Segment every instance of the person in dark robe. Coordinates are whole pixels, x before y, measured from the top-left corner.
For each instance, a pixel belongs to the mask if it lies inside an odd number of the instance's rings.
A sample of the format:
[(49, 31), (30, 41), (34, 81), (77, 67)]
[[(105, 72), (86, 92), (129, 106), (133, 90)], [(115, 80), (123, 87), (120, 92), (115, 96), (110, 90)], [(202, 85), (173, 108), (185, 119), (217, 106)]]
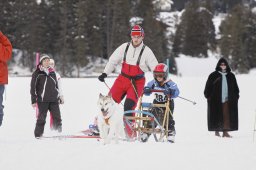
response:
[(224, 132), (223, 133), (222, 137), (227, 137), (231, 138), (232, 136), (227, 132), (234, 131), (238, 130), (238, 110), (239, 88), (236, 79), (235, 75), (231, 71), (231, 69), (226, 59), (222, 57), (218, 62), (214, 72), (210, 74), (206, 83), (204, 91), (204, 96), (206, 97), (208, 105), (207, 113), (208, 129), (210, 131), (215, 131), (215, 135), (220, 137), (220, 132)]

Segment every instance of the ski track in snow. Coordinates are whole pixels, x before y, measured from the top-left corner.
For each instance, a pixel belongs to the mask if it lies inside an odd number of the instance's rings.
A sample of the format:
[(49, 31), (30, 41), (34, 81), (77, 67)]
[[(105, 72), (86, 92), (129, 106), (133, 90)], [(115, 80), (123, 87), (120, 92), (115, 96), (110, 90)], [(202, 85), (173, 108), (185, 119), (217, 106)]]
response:
[[(180, 90), (180, 96), (196, 101), (196, 106), (179, 98), (175, 99), (175, 106), (174, 115), (177, 133), (176, 138), (176, 143), (172, 144), (168, 143), (156, 143), (151, 136), (149, 143), (131, 142), (126, 142), (122, 141), (118, 144), (112, 144), (104, 146), (95, 139), (46, 139), (38, 140), (34, 138), (33, 133), (36, 120), (35, 113), (31, 106), (30, 93), (30, 78), (10, 78), (7, 90), (4, 113), (5, 112), (3, 124), (0, 128), (0, 164), (1, 170), (15, 170), (19, 169), (30, 170), (71, 170), (69, 169), (82, 170), (86, 169), (93, 170), (111, 170), (115, 169), (128, 170), (132, 169), (135, 170), (175, 169), (188, 170), (217, 170), (223, 169), (242, 170), (240, 169), (252, 170), (256, 170), (256, 136), (253, 144), (253, 128), (256, 111), (254, 89), (256, 85), (255, 75), (236, 75), (240, 90), (239, 111), (239, 131), (231, 132), (232, 139), (214, 137), (213, 132), (207, 132), (207, 108), (206, 101), (203, 95), (204, 86), (208, 76), (215, 66), (215, 63), (210, 68), (199, 75), (193, 76), (188, 70), (189, 77), (184, 70), (183, 78), (171, 75), (170, 78), (177, 83)], [(61, 111), (63, 122), (63, 130), (62, 134), (66, 135), (71, 134), (77, 134), (79, 131), (87, 129), (89, 124), (93, 122), (94, 116), (98, 113), (97, 104), (97, 100), (99, 93), (107, 94), (109, 89), (95, 78), (86, 79), (86, 78), (79, 79), (63, 78), (62, 82), (65, 100), (65, 104), (61, 107)], [(49, 117), (47, 117), (47, 122), (45, 126), (45, 135), (59, 135), (50, 131), (49, 124)], [(106, 81), (110, 87), (113, 84), (114, 78), (107, 78)], [(147, 73), (147, 80), (153, 79), (151, 74)], [(151, 101), (151, 97), (145, 97), (143, 101)]]
[[(30, 78), (13, 77), (9, 78), (9, 84), (7, 88), (6, 98), (4, 112), (5, 112), (3, 124), (0, 128), (0, 164), (1, 170), (15, 170), (19, 169), (30, 170), (71, 170), (69, 169), (82, 170), (86, 169), (93, 170), (112, 170), (116, 169), (127, 170), (147, 170), (164, 169), (187, 170), (239, 170), (243, 169), (248, 170), (256, 170), (256, 135), (253, 143), (253, 133), (256, 108), (255, 103), (255, 90), (253, 90), (256, 86), (255, 71), (247, 75), (237, 75), (237, 81), (240, 89), (239, 110), (239, 130), (231, 133), (233, 137), (231, 139), (215, 137), (213, 132), (207, 132), (207, 104), (203, 94), (204, 87), (208, 76), (214, 69), (217, 62), (216, 58), (202, 59), (193, 59), (182, 56), (176, 59), (181, 77), (170, 75), (171, 79), (176, 82), (180, 90), (180, 96), (198, 102), (195, 105), (179, 98), (175, 99), (175, 103), (174, 118), (176, 122), (176, 143), (172, 144), (168, 143), (156, 143), (152, 136), (148, 143), (132, 142), (126, 142), (122, 141), (118, 144), (112, 144), (104, 146), (95, 139), (43, 139), (41, 140), (35, 139), (33, 133), (36, 121), (35, 110), (32, 109), (30, 95)], [(97, 107), (97, 101), (99, 93), (108, 94), (108, 88), (96, 78), (83, 78), (79, 79), (63, 78), (62, 82), (65, 100), (65, 104), (61, 106), (61, 111), (63, 122), (63, 135), (76, 135), (82, 130), (87, 129), (89, 124), (93, 123), (94, 118), (99, 111)], [(49, 116), (45, 126), (45, 136), (50, 136), (59, 135), (58, 133), (50, 131), (49, 124)], [(107, 78), (106, 81), (110, 87), (113, 83), (115, 78)], [(152, 96), (143, 98), (144, 101), (152, 101)], [(147, 81), (152, 79), (151, 73), (146, 74)]]

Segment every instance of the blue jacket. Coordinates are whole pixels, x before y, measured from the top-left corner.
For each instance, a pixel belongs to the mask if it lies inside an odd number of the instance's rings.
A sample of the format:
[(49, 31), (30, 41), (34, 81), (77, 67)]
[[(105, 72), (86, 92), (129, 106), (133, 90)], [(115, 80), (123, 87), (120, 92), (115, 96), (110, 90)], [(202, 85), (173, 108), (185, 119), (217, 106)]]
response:
[[(161, 86), (160, 85), (155, 79), (153, 80), (149, 82), (148, 82), (146, 87), (148, 87), (155, 90), (165, 90), (167, 88), (171, 89), (171, 98), (175, 98), (179, 96), (179, 90), (176, 83), (170, 80), (165, 83)], [(167, 101), (167, 96), (161, 92), (155, 92), (155, 100), (157, 100), (159, 102), (163, 102)], [(144, 94), (148, 96), (151, 94)]]

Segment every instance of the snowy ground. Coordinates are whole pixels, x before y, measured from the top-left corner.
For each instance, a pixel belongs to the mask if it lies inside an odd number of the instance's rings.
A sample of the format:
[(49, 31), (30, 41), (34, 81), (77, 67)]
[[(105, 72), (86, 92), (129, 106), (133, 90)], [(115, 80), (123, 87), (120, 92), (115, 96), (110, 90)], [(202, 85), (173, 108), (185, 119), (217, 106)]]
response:
[[(203, 60), (197, 61), (190, 61), (190, 67), (183, 58), (176, 62), (179, 65), (185, 65), (181, 67), (182, 77), (170, 76), (178, 85), (181, 92), (180, 96), (196, 101), (196, 106), (190, 103), (181, 99), (175, 99), (175, 115), (177, 135), (175, 144), (164, 143), (157, 143), (151, 140), (147, 143), (131, 142), (122, 142), (118, 144), (102, 145), (94, 139), (72, 139), (62, 140), (54, 139), (38, 140), (34, 138), (33, 133), (35, 122), (35, 111), (31, 107), (29, 90), (30, 78), (10, 78), (5, 103), (5, 115), (3, 125), (0, 129), (0, 166), (1, 170), (15, 170), (19, 169), (23, 170), (81, 170), (87, 169), (90, 170), (101, 169), (112, 170), (116, 169), (127, 170), (151, 170), (159, 169), (192, 170), (214, 170), (218, 169), (247, 170), (256, 170), (256, 138), (253, 144), (253, 128), (256, 108), (253, 90), (256, 86), (255, 74), (243, 75), (238, 75), (237, 78), (240, 89), (239, 112), (239, 131), (230, 133), (234, 136), (231, 139), (215, 137), (214, 134), (207, 131), (206, 112), (206, 100), (204, 99), (203, 92), (206, 80), (209, 74), (215, 67), (216, 61), (210, 60), (205, 61), (209, 67), (201, 69), (200, 73), (193, 69), (200, 65), (204, 65)], [(65, 104), (61, 107), (63, 122), (63, 134), (74, 134), (87, 128), (89, 123), (93, 122), (93, 117), (97, 114), (96, 104), (99, 92), (105, 94), (109, 91), (105, 85), (94, 78), (85, 78), (81, 79), (63, 79), (63, 87), (65, 98)], [(49, 120), (45, 129), (45, 135), (53, 135), (49, 128)], [(106, 80), (109, 85), (112, 85), (114, 78), (110, 78)], [(151, 79), (150, 73), (146, 78)], [(190, 72), (187, 68), (191, 68)]]

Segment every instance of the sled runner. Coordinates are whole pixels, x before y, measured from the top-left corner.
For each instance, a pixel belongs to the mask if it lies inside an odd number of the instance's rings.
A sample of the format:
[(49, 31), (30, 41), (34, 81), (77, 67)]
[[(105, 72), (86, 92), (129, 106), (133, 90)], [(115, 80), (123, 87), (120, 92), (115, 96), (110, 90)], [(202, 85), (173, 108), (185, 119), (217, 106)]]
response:
[[(133, 134), (132, 136), (136, 136), (138, 133), (137, 138), (138, 140), (144, 142), (142, 136), (140, 135), (145, 135), (146, 133), (149, 137), (152, 133), (156, 142), (162, 142), (166, 140), (167, 139), (168, 131), (168, 125), (170, 116), (172, 116), (172, 113), (169, 106), (170, 104), (170, 97), (168, 97), (168, 101), (166, 103), (162, 104), (158, 104), (142, 102), (142, 96), (141, 96), (138, 102), (137, 108), (139, 108), (137, 110), (133, 110), (125, 111), (124, 115), (125, 119), (124, 118), (126, 125), (127, 123), (128, 128), (130, 128)], [(151, 92), (158, 92), (162, 93), (164, 91), (160, 90), (151, 90)], [(134, 116), (127, 116), (125, 115), (129, 113), (134, 113)]]
[(71, 134), (67, 135), (61, 135), (45, 136), (39, 137), (38, 139), (50, 138), (55, 139), (61, 139), (76, 138), (92, 139), (98, 139), (100, 138), (99, 134), (97, 134), (90, 129), (85, 129), (87, 130), (84, 130), (76, 134), (70, 135)]
[(99, 139), (100, 137), (99, 136), (95, 136), (81, 135), (58, 135), (54, 136), (43, 136), (38, 139), (44, 139), (44, 138), (48, 139), (46, 138), (51, 139), (64, 139), (73, 138), (77, 138), (92, 139)]

